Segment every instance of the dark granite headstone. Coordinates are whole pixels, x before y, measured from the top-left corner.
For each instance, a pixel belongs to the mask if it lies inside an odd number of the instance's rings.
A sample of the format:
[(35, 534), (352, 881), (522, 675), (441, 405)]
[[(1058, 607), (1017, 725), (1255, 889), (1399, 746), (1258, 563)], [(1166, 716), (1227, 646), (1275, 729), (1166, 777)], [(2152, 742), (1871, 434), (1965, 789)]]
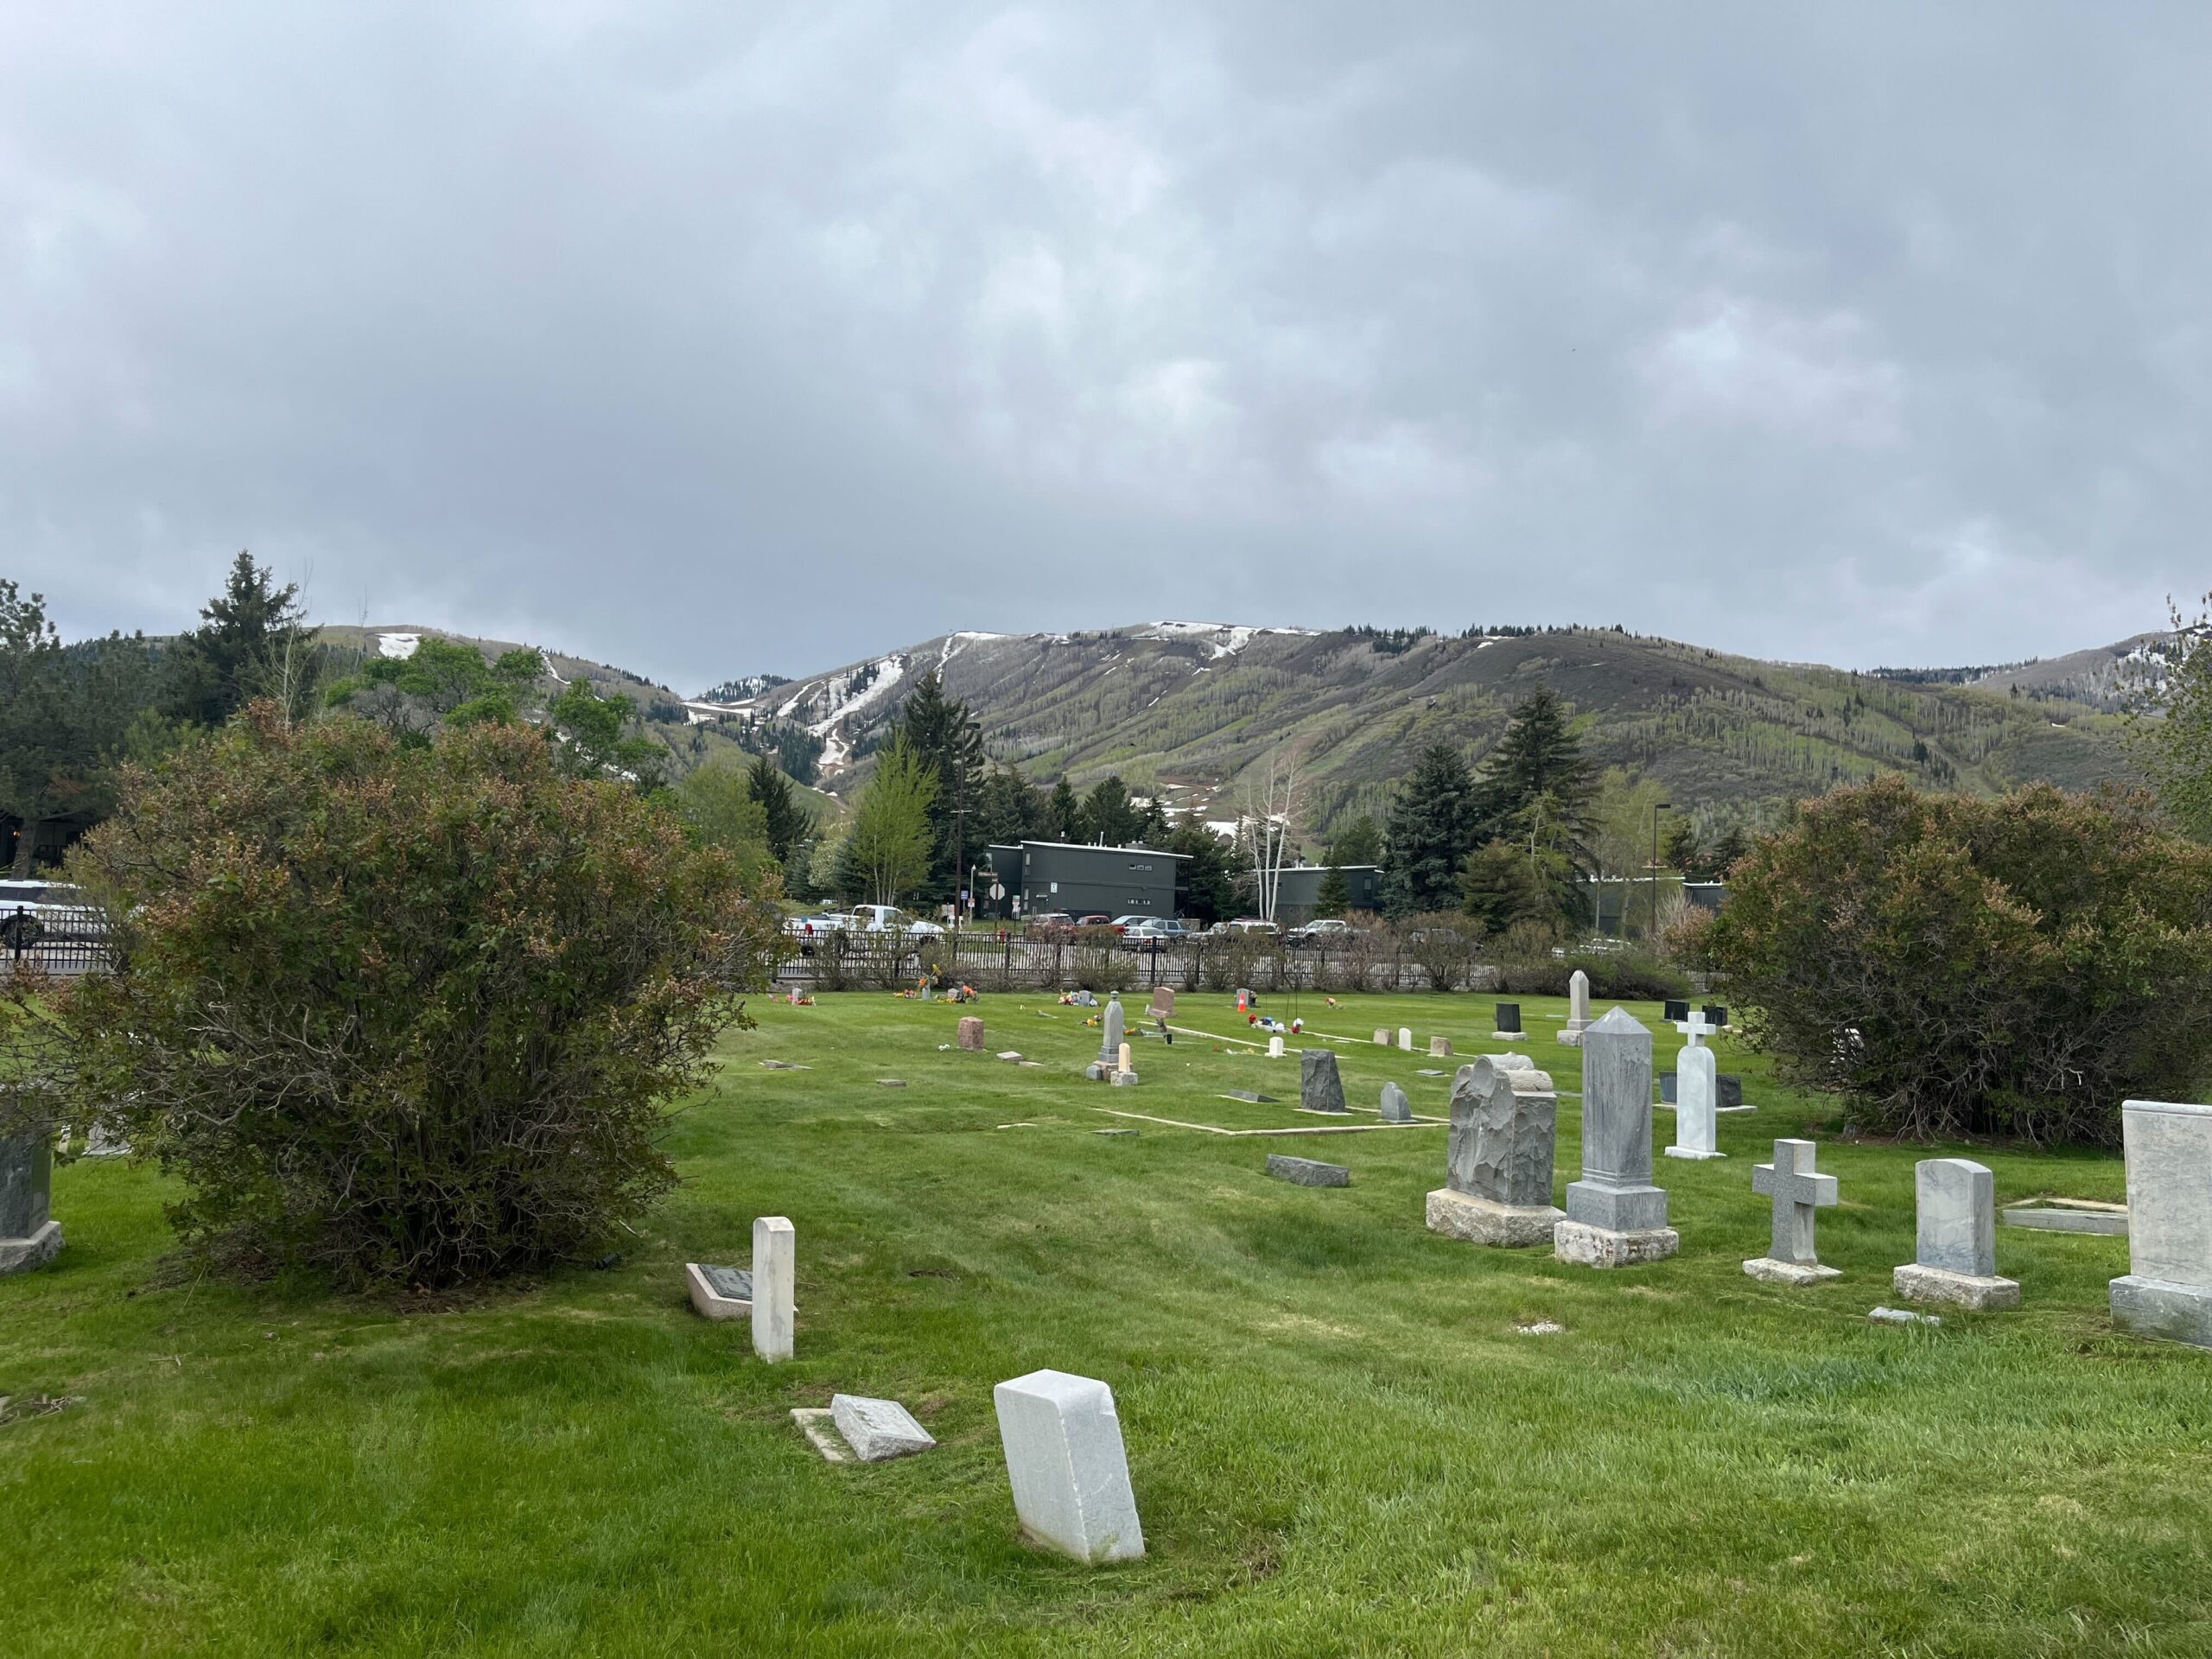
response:
[(1727, 1025), (1727, 1009), (1725, 1005), (1708, 1005), (1704, 1006), (1702, 1013), (1706, 1021), (1716, 1028), (1724, 1027)]
[(1678, 1103), (1677, 1091), (1678, 1086), (1676, 1072), (1670, 1071), (1660, 1076), (1660, 1098), (1662, 1103), (1670, 1104)]
[(717, 1296), (730, 1300), (750, 1301), (753, 1296), (752, 1275), (749, 1271), (731, 1267), (701, 1264), (700, 1273)]
[(1498, 1033), (1518, 1033), (1522, 1031), (1520, 1005), (1516, 1002), (1501, 1002), (1496, 1005), (1496, 1023), (1494, 1028)]
[(1686, 1022), (1689, 1018), (1689, 1005), (1686, 1000), (1669, 999), (1665, 1001), (1663, 1016), (1668, 1022)]
[(1327, 1050), (1301, 1050), (1301, 1104), (1306, 1109), (1332, 1113), (1343, 1113), (1348, 1111), (1334, 1052)]
[(1717, 1106), (1723, 1110), (1743, 1106), (1743, 1080), (1739, 1074), (1718, 1074)]
[(1312, 1186), (1349, 1186), (1351, 1172), (1347, 1168), (1316, 1160), (1271, 1153), (1267, 1159), (1266, 1172), (1268, 1175), (1296, 1184)]

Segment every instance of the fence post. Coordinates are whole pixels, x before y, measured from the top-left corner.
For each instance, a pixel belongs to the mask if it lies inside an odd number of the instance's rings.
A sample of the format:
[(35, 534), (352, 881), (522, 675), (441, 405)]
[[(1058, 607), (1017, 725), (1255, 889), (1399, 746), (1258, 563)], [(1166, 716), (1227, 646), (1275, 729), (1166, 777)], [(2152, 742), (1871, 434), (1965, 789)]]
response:
[(1149, 988), (1157, 988), (1159, 984), (1159, 937), (1154, 934), (1149, 940)]

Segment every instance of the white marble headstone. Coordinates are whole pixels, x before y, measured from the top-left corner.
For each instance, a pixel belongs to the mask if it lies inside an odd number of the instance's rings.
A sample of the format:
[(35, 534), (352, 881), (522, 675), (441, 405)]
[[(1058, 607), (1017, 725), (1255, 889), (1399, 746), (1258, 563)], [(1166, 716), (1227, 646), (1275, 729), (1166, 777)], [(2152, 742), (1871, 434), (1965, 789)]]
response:
[(994, 1397), (1017, 1516), (1025, 1531), (1038, 1541), (1090, 1565), (1141, 1557), (1145, 1550), (1113, 1393), (1105, 1382), (1052, 1370), (1041, 1370), (995, 1385)]

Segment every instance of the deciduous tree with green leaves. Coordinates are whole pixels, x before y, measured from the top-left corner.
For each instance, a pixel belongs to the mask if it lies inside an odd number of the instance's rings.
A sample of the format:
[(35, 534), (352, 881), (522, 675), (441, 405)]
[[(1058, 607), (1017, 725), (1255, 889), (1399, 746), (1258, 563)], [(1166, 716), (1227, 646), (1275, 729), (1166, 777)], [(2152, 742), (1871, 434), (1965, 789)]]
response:
[(2165, 814), (2184, 834), (2199, 842), (2212, 842), (2212, 594), (2207, 594), (2197, 619), (2188, 620), (2177, 607), (2171, 613), (2175, 636), (2151, 693), (2156, 713), (2149, 717), (2138, 716), (2130, 730), (2130, 747), (2156, 791)]
[(896, 906), (927, 878), (933, 847), (929, 812), (938, 788), (938, 773), (901, 738), (879, 753), (874, 770), (855, 802), (844, 856), (874, 903)]

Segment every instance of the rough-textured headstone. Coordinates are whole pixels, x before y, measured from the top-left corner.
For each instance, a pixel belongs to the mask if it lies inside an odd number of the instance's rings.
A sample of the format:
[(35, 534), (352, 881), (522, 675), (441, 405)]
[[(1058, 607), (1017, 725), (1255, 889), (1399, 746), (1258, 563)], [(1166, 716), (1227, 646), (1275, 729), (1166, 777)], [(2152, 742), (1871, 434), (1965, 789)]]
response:
[(1109, 1071), (1116, 1066), (1125, 1036), (1125, 1014), (1117, 992), (1111, 994), (1102, 1018), (1102, 1043), (1096, 1063)]
[(2212, 1106), (2128, 1100), (2122, 1108), (2131, 1272), (2109, 1282), (2110, 1306), (2115, 1323), (2139, 1334), (2212, 1347)]
[(1045, 1369), (996, 1385), (994, 1398), (1016, 1510), (1022, 1529), (1033, 1540), (1091, 1565), (1142, 1557), (1144, 1543), (1112, 1390), (1103, 1382)]
[(1712, 1050), (1699, 1046), (1684, 1049), (1679, 1062), (1675, 1141), (1666, 1147), (1666, 1154), (1677, 1159), (1707, 1160), (1725, 1157), (1717, 1146), (1717, 1063)]
[(1994, 1275), (1994, 1175), (1985, 1165), (1966, 1159), (1935, 1159), (1916, 1163), (1916, 1261), (1895, 1269), (1892, 1288), (1908, 1300), (1950, 1303), (1976, 1310), (2017, 1306), (2020, 1294), (2017, 1282)]
[(1414, 1120), (1409, 1103), (1402, 1089), (1394, 1082), (1385, 1082), (1381, 1090), (1379, 1114), (1382, 1121), (1402, 1123), (1410, 1123)]
[(1516, 1090), (1515, 1077), (1486, 1056), (1459, 1070), (1452, 1096), (1446, 1187), (1428, 1193), (1425, 1214), (1430, 1230), (1480, 1243), (1511, 1246), (1534, 1245), (1552, 1238), (1562, 1213), (1551, 1204), (1556, 1103), (1551, 1095)]
[(1453, 1048), (1450, 1039), (1440, 1035), (1433, 1035), (1430, 1040), (1428, 1052), (1430, 1058), (1448, 1058), (1453, 1056)]
[(1293, 1155), (1269, 1154), (1267, 1158), (1266, 1173), (1273, 1177), (1302, 1185), (1335, 1187), (1349, 1186), (1351, 1173), (1346, 1167)]
[(1592, 1023), (1589, 1016), (1589, 980), (1586, 971), (1577, 968), (1570, 977), (1569, 987), (1570, 1012), (1567, 1026), (1557, 1033), (1557, 1040), (1567, 1046), (1580, 1046), (1584, 1033)]
[(1744, 1262), (1746, 1274), (1766, 1281), (1802, 1285), (1836, 1276), (1839, 1270), (1819, 1264), (1815, 1246), (1815, 1210), (1838, 1203), (1838, 1183), (1834, 1176), (1815, 1173), (1816, 1143), (1802, 1139), (1777, 1138), (1771, 1163), (1754, 1166), (1753, 1191), (1770, 1196), (1772, 1203), (1770, 1247), (1768, 1255)]
[(1376, 1046), (1388, 1047), (1393, 1045), (1393, 1033), (1387, 1028), (1376, 1028), (1374, 1036), (1374, 1041)]
[(753, 1228), (753, 1260), (750, 1277), (753, 1294), (751, 1312), (753, 1343), (757, 1355), (772, 1363), (790, 1358), (794, 1350), (795, 1233), (791, 1222), (784, 1217), (756, 1217)]
[(1941, 1325), (1940, 1316), (1878, 1306), (1870, 1311), (1868, 1318), (1874, 1322), (1894, 1325), (1913, 1325), (1917, 1324)]
[(696, 1312), (710, 1320), (733, 1320), (750, 1318), (753, 1300), (750, 1272), (736, 1268), (687, 1262), (685, 1272), (688, 1295)]
[(60, 1224), (51, 1217), (52, 1144), (43, 1134), (22, 1134), (0, 1139), (0, 1274), (29, 1270), (52, 1261), (63, 1246)]
[(835, 1425), (856, 1457), (862, 1462), (887, 1460), (930, 1449), (937, 1442), (900, 1404), (892, 1401), (835, 1394), (830, 1408)]
[(1567, 1185), (1565, 1217), (1554, 1230), (1554, 1250), (1560, 1260), (1601, 1268), (1671, 1257), (1679, 1248), (1679, 1235), (1667, 1225), (1667, 1194), (1652, 1183), (1652, 1036), (1627, 1010), (1617, 1007), (1579, 1034), (1584, 1057), (1583, 1179)]
[(1526, 1038), (1521, 1024), (1522, 1016), (1520, 1005), (1516, 1002), (1500, 1002), (1496, 1005), (1494, 1039), (1519, 1040)]
[(1308, 1049), (1300, 1052), (1301, 1106), (1310, 1110), (1339, 1113), (1348, 1111), (1334, 1051)]
[(1398, 1033), (1398, 1046), (1401, 1051), (1409, 1052), (1413, 1051), (1414, 1045), (1414, 1034), (1410, 1027), (1400, 1027)]
[(957, 1022), (957, 1046), (963, 1050), (983, 1052), (985, 1046), (984, 1021), (979, 1016), (962, 1016)]

